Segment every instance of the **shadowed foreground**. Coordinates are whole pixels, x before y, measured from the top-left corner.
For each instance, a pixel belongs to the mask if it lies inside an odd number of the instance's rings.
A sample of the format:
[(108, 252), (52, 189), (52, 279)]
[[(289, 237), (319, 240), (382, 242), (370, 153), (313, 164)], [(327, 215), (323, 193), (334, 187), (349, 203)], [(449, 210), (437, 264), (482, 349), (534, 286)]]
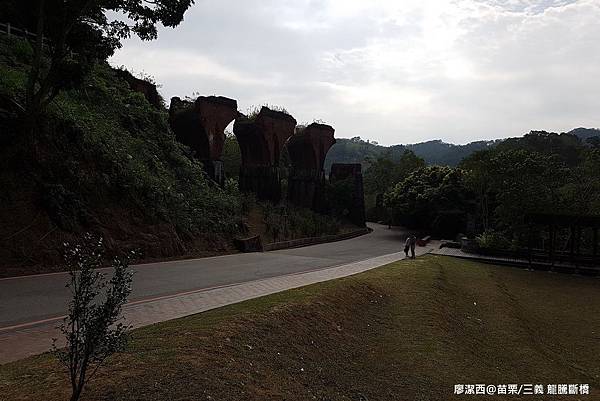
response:
[[(440, 256), (429, 256), (412, 261), (402, 261), (355, 276), (288, 291), (196, 315), (135, 330), (129, 351), (114, 357), (85, 391), (83, 400), (389, 400), (506, 399), (565, 400), (592, 399), (600, 392), (600, 283), (595, 279), (491, 266)], [(65, 400), (69, 394), (65, 377), (48, 354), (0, 367), (0, 400)], [(454, 384), (588, 383), (591, 396), (481, 396), (453, 396)]]

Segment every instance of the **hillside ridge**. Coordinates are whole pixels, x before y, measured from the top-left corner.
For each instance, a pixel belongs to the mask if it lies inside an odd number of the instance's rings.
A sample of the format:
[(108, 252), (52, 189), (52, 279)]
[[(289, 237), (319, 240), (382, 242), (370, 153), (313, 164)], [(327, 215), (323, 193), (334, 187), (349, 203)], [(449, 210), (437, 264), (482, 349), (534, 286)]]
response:
[[(463, 144), (455, 144), (446, 142), (441, 139), (434, 139), (422, 142), (410, 144), (399, 144), (387, 146), (381, 145), (375, 141), (365, 140), (359, 137), (352, 138), (337, 138), (337, 142), (331, 149), (327, 157), (325, 164), (326, 171), (329, 171), (333, 163), (367, 163), (370, 158), (387, 157), (396, 162), (406, 150), (411, 150), (418, 156), (424, 159), (427, 164), (434, 165), (447, 165), (453, 167), (459, 164), (461, 160), (477, 151), (492, 147), (509, 139), (513, 139), (518, 137), (488, 140), (479, 140)], [(600, 136), (600, 129), (579, 127), (562, 134), (576, 135), (584, 144), (589, 138)]]

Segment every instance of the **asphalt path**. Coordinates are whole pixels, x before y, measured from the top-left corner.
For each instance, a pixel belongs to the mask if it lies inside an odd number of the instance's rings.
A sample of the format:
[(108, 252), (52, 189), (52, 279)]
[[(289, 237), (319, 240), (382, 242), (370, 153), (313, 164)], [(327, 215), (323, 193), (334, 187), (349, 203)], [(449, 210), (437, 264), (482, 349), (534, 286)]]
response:
[[(268, 278), (326, 268), (363, 260), (400, 251), (403, 247), (404, 233), (399, 229), (389, 229), (385, 226), (370, 223), (373, 232), (353, 239), (299, 248), (260, 253), (234, 254), (207, 258), (182, 260), (136, 265), (132, 267), (134, 274), (133, 291), (129, 301), (134, 302), (198, 290), (248, 282)], [(19, 326), (54, 318), (65, 314), (70, 293), (65, 286), (68, 280), (68, 273), (52, 273), (50, 274), (0, 279), (0, 329)]]

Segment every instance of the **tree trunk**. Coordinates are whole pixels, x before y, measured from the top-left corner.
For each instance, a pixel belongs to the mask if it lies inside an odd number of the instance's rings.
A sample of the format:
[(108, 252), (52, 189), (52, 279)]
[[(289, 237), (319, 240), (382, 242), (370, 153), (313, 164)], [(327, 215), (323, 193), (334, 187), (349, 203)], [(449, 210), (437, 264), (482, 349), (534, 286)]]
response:
[(43, 53), (44, 14), (45, 0), (38, 0), (37, 5), (37, 18), (36, 41), (34, 51), (34, 56), (31, 68), (28, 77), (26, 91), (26, 98), (25, 111), (23, 117), (23, 129), (28, 141), (32, 147), (32, 151), (37, 154), (37, 143), (36, 132), (40, 109), (40, 99), (36, 92), (36, 87), (39, 81), (40, 75), (41, 64)]
[(74, 388), (73, 387), (72, 397), (71, 395), (70, 401), (78, 401), (81, 395), (83, 388), (82, 386), (78, 386)]

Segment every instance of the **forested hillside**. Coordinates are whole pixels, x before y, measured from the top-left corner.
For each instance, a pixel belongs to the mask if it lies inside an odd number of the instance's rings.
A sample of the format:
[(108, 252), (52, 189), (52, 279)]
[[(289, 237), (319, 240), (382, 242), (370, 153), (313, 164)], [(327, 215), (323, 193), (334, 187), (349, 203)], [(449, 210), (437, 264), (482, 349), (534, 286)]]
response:
[[(544, 241), (548, 241), (547, 233), (538, 227), (532, 231), (532, 215), (566, 216), (574, 224), (591, 216), (600, 216), (600, 144), (583, 140), (571, 133), (560, 134), (541, 131), (533, 131), (523, 137), (507, 139), (492, 148), (476, 152), (463, 160), (457, 167), (441, 166), (429, 166), (417, 169), (388, 187), (385, 197), (385, 204), (391, 211), (396, 222), (411, 227), (426, 229), (435, 234), (450, 238), (460, 232), (476, 237), (481, 248), (518, 251), (530, 244), (543, 248)], [(557, 247), (560, 251), (568, 251), (575, 244), (574, 238), (577, 234), (581, 239), (581, 251), (594, 252), (594, 234), (592, 228), (582, 229), (575, 234), (574, 228), (564, 227), (555, 232)]]
[[(379, 157), (384, 157), (394, 161), (398, 161), (406, 149), (413, 151), (417, 156), (425, 160), (426, 164), (433, 165), (457, 166), (465, 158), (478, 151), (492, 148), (505, 140), (500, 139), (476, 141), (463, 145), (458, 145), (444, 142), (438, 139), (414, 144), (399, 144), (386, 147), (370, 141), (357, 137), (349, 139), (338, 138), (336, 143), (331, 149), (326, 160), (326, 168), (328, 172), (332, 163), (363, 163), (364, 168), (369, 165), (369, 161)], [(600, 129), (577, 128), (567, 133), (577, 136), (584, 144), (593, 141), (594, 137), (600, 138)]]

